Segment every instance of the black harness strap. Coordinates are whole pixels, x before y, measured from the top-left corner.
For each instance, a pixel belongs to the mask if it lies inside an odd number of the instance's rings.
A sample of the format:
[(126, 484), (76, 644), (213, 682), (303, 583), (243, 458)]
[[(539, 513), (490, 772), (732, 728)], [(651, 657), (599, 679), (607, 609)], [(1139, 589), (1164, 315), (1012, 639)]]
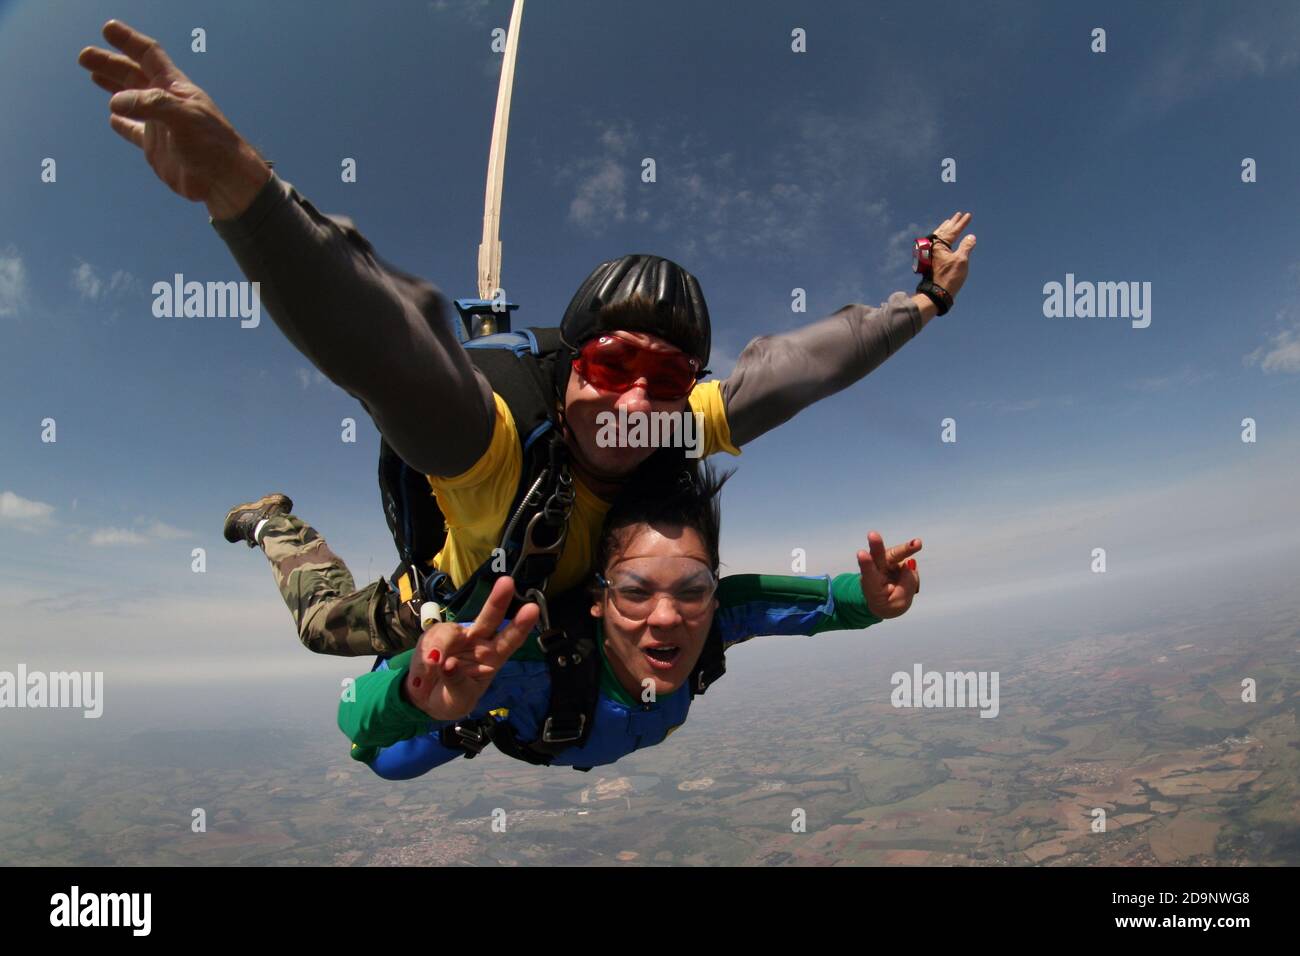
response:
[(705, 693), (708, 688), (726, 673), (725, 656), (720, 627), (715, 617), (701, 654), (688, 680), (689, 691), (692, 699)]

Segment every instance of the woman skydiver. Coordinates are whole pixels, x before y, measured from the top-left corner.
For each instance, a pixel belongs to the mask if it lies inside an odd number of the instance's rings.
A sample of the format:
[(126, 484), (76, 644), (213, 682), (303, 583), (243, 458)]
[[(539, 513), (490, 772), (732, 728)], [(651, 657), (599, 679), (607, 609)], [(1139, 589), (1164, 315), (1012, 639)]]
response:
[(675, 489), (630, 486), (611, 508), (600, 537), (594, 582), (551, 601), (542, 636), (566, 629), (587, 635), (599, 691), (567, 737), (547, 720), (556, 721), (555, 661), (548, 662), (534, 630), (543, 614), (537, 603), (525, 604), (512, 621), (503, 621), (513, 594), (513, 581), (500, 578), (474, 623), (438, 623), (423, 633), (417, 646), (358, 679), (339, 705), (338, 725), (353, 743), (352, 755), (387, 779), (410, 779), (461, 755), (474, 756), (489, 742), (520, 760), (585, 768), (612, 763), (631, 751), (658, 744), (686, 720), (692, 697), (704, 688), (697, 669), (713, 641), (718, 652), (760, 634), (808, 634), (865, 627), (905, 613), (920, 585), (914, 555), (922, 548), (919, 538), (887, 550), (878, 532), (868, 534), (869, 550), (857, 552), (860, 573), (818, 577), (742, 574), (718, 578), (720, 513), (717, 494), (727, 475), (719, 479), (705, 463), (693, 462)]

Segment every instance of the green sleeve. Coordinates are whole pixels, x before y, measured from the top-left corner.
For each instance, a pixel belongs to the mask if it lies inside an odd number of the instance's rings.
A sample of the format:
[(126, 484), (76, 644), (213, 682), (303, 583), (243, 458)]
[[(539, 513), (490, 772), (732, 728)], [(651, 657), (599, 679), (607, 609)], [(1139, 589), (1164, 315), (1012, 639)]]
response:
[(831, 583), (831, 592), (834, 599), (834, 611), (828, 624), (818, 631), (862, 629), (883, 621), (869, 610), (861, 588), (861, 576), (857, 573), (845, 573), (836, 576)]
[(338, 713), (338, 727), (354, 743), (352, 754), (355, 759), (365, 760), (372, 756), (374, 748), (383, 747), (428, 731), (437, 722), (402, 698), (401, 688), (409, 668), (409, 663), (413, 650), (409, 650), (388, 660), (388, 669), (372, 671), (356, 679), (351, 700), (344, 698), (340, 703)]

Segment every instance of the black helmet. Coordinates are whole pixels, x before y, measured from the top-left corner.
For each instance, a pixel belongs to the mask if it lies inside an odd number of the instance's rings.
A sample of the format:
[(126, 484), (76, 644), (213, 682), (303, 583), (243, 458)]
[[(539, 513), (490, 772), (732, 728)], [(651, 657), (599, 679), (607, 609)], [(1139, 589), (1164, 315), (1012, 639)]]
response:
[[(575, 350), (597, 333), (617, 329), (655, 334), (700, 360), (701, 368), (708, 364), (711, 342), (710, 318), (697, 278), (672, 261), (652, 255), (632, 254), (603, 263), (594, 270), (577, 290), (563, 317), (560, 328), (563, 342)], [(632, 315), (619, 318), (616, 323), (600, 317), (601, 308), (630, 301), (635, 295), (652, 303), (654, 315)]]

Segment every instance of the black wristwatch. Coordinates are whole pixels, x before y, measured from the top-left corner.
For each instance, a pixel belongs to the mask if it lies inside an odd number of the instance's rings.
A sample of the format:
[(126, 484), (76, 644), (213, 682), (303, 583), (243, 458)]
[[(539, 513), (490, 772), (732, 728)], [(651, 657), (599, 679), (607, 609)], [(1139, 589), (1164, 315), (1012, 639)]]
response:
[(943, 316), (951, 309), (954, 300), (950, 293), (927, 277), (918, 284), (916, 292), (927, 296), (935, 304), (938, 315)]

